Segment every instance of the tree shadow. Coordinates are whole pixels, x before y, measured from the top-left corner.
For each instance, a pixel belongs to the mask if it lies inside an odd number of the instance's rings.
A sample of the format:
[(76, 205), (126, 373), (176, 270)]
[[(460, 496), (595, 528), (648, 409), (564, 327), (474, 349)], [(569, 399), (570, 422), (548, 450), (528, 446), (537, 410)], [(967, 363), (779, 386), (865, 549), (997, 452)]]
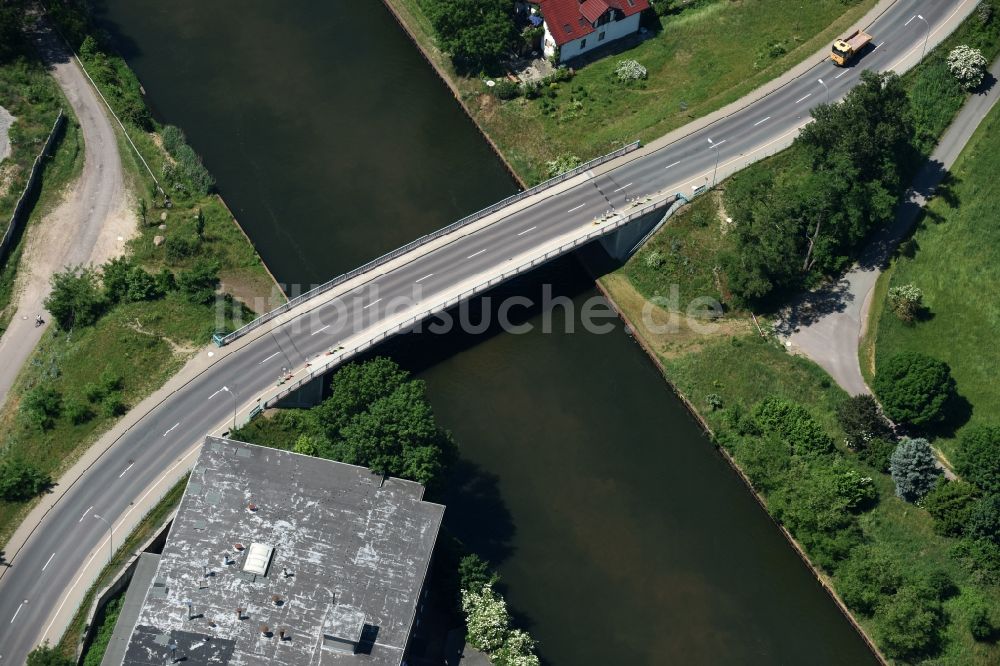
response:
[(825, 316), (844, 311), (848, 303), (853, 302), (855, 296), (850, 291), (850, 285), (846, 279), (840, 278), (829, 282), (817, 289), (800, 295), (792, 304), (781, 312), (781, 319), (775, 323), (776, 331), (782, 335), (789, 335), (804, 326), (809, 326)]
[(969, 422), (973, 413), (973, 406), (967, 398), (956, 391), (949, 398), (945, 406), (943, 419), (940, 423), (924, 428), (923, 433), (929, 437), (940, 438), (953, 438), (959, 429)]
[(470, 461), (460, 458), (451, 469), (448, 483), (440, 499), (447, 506), (443, 526), (463, 543), (468, 550), (481, 556), (494, 566), (498, 566), (513, 554), (512, 540), (516, 530), (511, 514), (502, 497), (499, 487), (499, 477)]

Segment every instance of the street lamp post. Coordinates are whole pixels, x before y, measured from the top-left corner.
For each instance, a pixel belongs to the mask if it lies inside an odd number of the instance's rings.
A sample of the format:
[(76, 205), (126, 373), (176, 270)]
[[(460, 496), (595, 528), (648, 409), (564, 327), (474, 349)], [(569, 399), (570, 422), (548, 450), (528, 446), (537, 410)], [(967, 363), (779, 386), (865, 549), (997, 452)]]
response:
[(236, 428), (237, 406), (237, 394), (226, 386), (224, 386), (220, 389), (230, 394), (233, 400), (233, 421), (232, 430), (234, 431)]
[(717, 173), (719, 161), (719, 150), (720, 144), (715, 143), (709, 136), (707, 140), (709, 144), (716, 152), (716, 158), (715, 165), (713, 173), (712, 186), (713, 190), (716, 185)]
[(818, 81), (821, 85), (823, 85), (826, 91), (826, 103), (829, 104), (830, 102), (830, 91), (828, 85), (824, 82), (822, 78), (819, 78)]
[(100, 515), (95, 513), (93, 516), (96, 519), (100, 520), (105, 523), (108, 527), (109, 531), (109, 564), (113, 559), (114, 552), (113, 543), (113, 524), (105, 518)]
[(917, 14), (917, 18), (925, 23), (925, 38), (923, 44), (921, 60), (925, 57), (926, 53), (926, 49), (929, 36), (929, 32), (930, 28), (929, 23), (921, 14)]

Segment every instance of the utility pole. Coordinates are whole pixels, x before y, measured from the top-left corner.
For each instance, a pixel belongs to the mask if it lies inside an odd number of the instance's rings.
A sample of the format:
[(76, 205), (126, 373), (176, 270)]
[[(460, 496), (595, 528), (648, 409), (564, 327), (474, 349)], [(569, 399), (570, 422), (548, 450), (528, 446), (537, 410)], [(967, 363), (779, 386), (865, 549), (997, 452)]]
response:
[(715, 149), (716, 155), (715, 167), (713, 172), (712, 187), (714, 189), (716, 185), (717, 177), (717, 173), (719, 161), (719, 150), (721, 143), (716, 143), (709, 137), (707, 140), (710, 146)]
[(109, 532), (109, 564), (112, 562), (114, 553), (113, 540), (113, 527), (112, 523), (105, 518), (100, 515), (95, 513), (93, 516), (94, 518), (102, 521), (108, 526)]
[(826, 103), (829, 104), (830, 102), (830, 91), (828, 85), (824, 82), (822, 78), (819, 78), (818, 81), (821, 85), (823, 85), (826, 91)]

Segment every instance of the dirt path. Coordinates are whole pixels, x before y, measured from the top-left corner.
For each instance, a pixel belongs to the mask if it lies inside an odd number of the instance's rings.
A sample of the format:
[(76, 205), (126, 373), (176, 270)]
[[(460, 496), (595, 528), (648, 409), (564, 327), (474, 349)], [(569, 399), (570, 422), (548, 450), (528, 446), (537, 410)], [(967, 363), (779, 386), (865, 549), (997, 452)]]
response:
[(47, 326), (34, 327), (35, 316), (44, 312), (43, 301), (49, 292), (49, 276), (69, 265), (100, 263), (123, 252), (127, 241), (136, 231), (136, 220), (130, 206), (115, 133), (106, 109), (72, 56), (53, 35), (43, 35), (38, 43), (50, 63), (51, 73), (66, 96), (78, 120), (85, 145), (82, 174), (66, 193), (62, 202), (39, 222), (28, 229), (17, 281), (17, 308), (10, 326), (0, 340), (0, 405), (4, 402), (21, 367), (37, 344)]

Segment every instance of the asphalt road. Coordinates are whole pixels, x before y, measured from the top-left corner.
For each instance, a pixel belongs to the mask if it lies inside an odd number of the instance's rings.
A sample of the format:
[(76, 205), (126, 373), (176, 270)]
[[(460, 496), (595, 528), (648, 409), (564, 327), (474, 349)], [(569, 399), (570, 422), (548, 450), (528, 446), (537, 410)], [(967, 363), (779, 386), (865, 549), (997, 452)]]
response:
[[(827, 89), (816, 80), (823, 77), (832, 101), (856, 83), (863, 68), (884, 70), (924, 39), (924, 24), (910, 18), (920, 11), (933, 28), (970, 1), (913, 0), (897, 3), (872, 26), (876, 46), (855, 66), (840, 70), (826, 61), (756, 103), (649, 154), (631, 160), (606, 174), (597, 176), (389, 272), (310, 315), (283, 324), (234, 353), (222, 356), (181, 390), (173, 394), (127, 432), (68, 489), (17, 553), (7, 553), (14, 560), (0, 581), (0, 664), (19, 664), (47, 630), (77, 582), (77, 575), (97, 547), (107, 547), (107, 528), (91, 515), (120, 516), (189, 449), (233, 415), (234, 399), (224, 386), (249, 399), (274, 384), (283, 367), (299, 367), (309, 358), (340, 342), (345, 336), (390, 315), (397, 297), (408, 297), (418, 288), (417, 300), (428, 301), (479, 275), (500, 275), (512, 258), (575, 230), (589, 228), (594, 217), (613, 207), (624, 207), (627, 197), (659, 191), (691, 193), (691, 188), (710, 180), (718, 159), (720, 176), (743, 165), (744, 156), (767, 144), (776, 144), (808, 120), (811, 107), (827, 100)], [(346, 305), (346, 316), (334, 316)]]

